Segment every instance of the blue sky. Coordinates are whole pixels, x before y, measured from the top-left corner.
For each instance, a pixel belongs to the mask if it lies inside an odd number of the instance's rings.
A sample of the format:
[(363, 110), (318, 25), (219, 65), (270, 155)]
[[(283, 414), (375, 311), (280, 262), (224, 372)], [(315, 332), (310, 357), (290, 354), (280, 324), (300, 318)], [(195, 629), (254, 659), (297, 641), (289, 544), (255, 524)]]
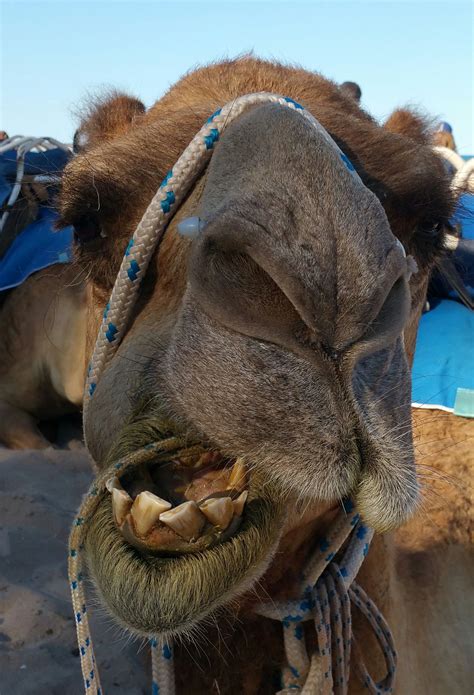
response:
[(12, 133), (52, 135), (70, 141), (76, 124), (74, 112), (88, 94), (110, 85), (133, 92), (150, 105), (181, 75), (195, 65), (253, 49), (258, 56), (299, 63), (310, 70), (316, 70), (337, 81), (355, 80), (362, 86), (364, 106), (377, 118), (384, 118), (394, 107), (408, 103), (420, 106), (430, 113), (452, 123), (460, 153), (473, 153), (473, 6), (470, 1), (360, 1), (302, 2), (256, 1), (180, 2), (115, 0), (111, 2), (63, 0), (47, 1), (0, 0), (1, 52), (0, 128)]

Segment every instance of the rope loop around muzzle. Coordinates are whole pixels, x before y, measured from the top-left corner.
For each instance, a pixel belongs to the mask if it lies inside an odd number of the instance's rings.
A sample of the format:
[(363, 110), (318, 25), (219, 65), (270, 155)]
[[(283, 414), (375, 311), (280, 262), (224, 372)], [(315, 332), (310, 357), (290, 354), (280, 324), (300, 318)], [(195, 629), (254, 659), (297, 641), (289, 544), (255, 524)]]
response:
[[(305, 695), (328, 694), (343, 695), (347, 693), (352, 635), (350, 605), (355, 604), (365, 614), (381, 644), (388, 667), (387, 677), (376, 685), (367, 673), (361, 658), (357, 660), (363, 681), (371, 693), (390, 692), (393, 684), (396, 659), (389, 628), (373, 604), (353, 581), (367, 552), (372, 534), (360, 521), (357, 514), (343, 510), (327, 538), (322, 542), (310, 559), (303, 578), (300, 599), (296, 601), (259, 604), (257, 610), (259, 614), (282, 622), (287, 662), (283, 675), (284, 693), (299, 692)], [(113, 356), (125, 334), (142, 279), (172, 217), (209, 159), (222, 132), (230, 123), (252, 105), (272, 103), (295, 111), (315, 127), (356, 179), (360, 180), (351, 163), (314, 116), (290, 98), (263, 92), (239, 97), (213, 113), (166, 176), (143, 216), (127, 247), (109, 302), (106, 307), (88, 372), (84, 400), (84, 420), (87, 425), (88, 406), (101, 375)], [(86, 695), (102, 695), (88, 622), (83, 579), (83, 550), (87, 527), (105, 493), (105, 484), (110, 475), (122, 474), (126, 468), (173, 452), (185, 444), (179, 438), (171, 437), (149, 445), (127, 456), (100, 474), (86, 495), (71, 530), (69, 553), (69, 576)], [(151, 636), (153, 695), (174, 695), (173, 645), (163, 643), (155, 636)], [(304, 622), (314, 621), (317, 643), (309, 652), (305, 642)]]
[[(112, 477), (122, 476), (126, 471), (150, 462), (170, 461), (176, 458), (184, 458), (205, 451), (200, 444), (188, 441), (185, 436), (171, 436), (147, 445), (113, 463), (99, 473), (84, 497), (80, 508), (73, 522), (69, 538), (68, 573), (75, 620), (78, 645), (86, 695), (103, 695), (96, 663), (88, 618), (84, 582), (85, 577), (84, 544), (87, 533), (88, 525), (107, 493), (106, 483)], [(172, 683), (173, 679), (171, 655), (171, 647), (152, 638), (153, 673), (162, 685), (159, 695), (173, 695)]]

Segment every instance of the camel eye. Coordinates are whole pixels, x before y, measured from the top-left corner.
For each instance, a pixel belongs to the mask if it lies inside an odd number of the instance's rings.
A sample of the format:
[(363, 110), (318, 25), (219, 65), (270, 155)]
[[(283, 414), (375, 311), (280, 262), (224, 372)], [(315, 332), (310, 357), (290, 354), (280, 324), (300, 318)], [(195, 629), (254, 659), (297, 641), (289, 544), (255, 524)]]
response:
[(427, 241), (435, 241), (440, 238), (445, 231), (449, 231), (449, 222), (443, 220), (435, 222), (431, 221), (423, 224), (421, 224), (417, 227), (416, 231), (419, 236), (423, 238)]
[(106, 235), (104, 232), (96, 215), (88, 214), (79, 219), (74, 225), (74, 237), (76, 242), (81, 246), (85, 247), (89, 250), (92, 250), (99, 247)]

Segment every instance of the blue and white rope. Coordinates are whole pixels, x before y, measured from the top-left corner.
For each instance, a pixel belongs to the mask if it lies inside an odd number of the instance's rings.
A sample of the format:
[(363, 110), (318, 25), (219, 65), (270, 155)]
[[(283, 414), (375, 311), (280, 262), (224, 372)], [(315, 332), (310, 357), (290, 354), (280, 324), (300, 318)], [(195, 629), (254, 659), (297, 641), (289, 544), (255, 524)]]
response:
[[(301, 598), (295, 601), (259, 604), (256, 610), (259, 614), (282, 622), (287, 663), (283, 671), (284, 693), (300, 692), (304, 695), (325, 694), (345, 695), (348, 686), (352, 634), (350, 604), (356, 605), (368, 619), (380, 643), (388, 665), (388, 673), (382, 683), (375, 684), (368, 674), (362, 659), (358, 658), (358, 667), (363, 681), (371, 693), (391, 692), (396, 664), (396, 656), (390, 631), (382, 616), (354, 580), (366, 554), (373, 533), (360, 522), (358, 515), (345, 509), (339, 516), (327, 537), (321, 541), (304, 572), (301, 587)], [(214, 113), (207, 121), (166, 176), (143, 216), (127, 247), (109, 302), (106, 308), (88, 372), (84, 401), (84, 417), (87, 418), (88, 406), (100, 377), (124, 336), (140, 286), (154, 252), (161, 241), (167, 225), (195, 180), (210, 158), (214, 147), (225, 127), (252, 105), (274, 103), (293, 110), (310, 122), (333, 148), (355, 178), (360, 180), (352, 164), (317, 120), (305, 109), (290, 98), (268, 93), (256, 93), (239, 97)], [(102, 695), (88, 623), (82, 575), (81, 555), (86, 524), (97, 508), (105, 488), (105, 474), (101, 473), (86, 496), (73, 526), (70, 539), (69, 574), (86, 695)], [(174, 695), (173, 645), (160, 643), (157, 638), (151, 638), (153, 695)], [(318, 647), (308, 654), (303, 623), (310, 620), (314, 622)], [(128, 456), (127, 463), (119, 462), (116, 470), (131, 464)], [(336, 556), (345, 544), (341, 559), (336, 563)], [(153, 444), (148, 448), (153, 455)]]
[(173, 664), (173, 648), (171, 644), (161, 642), (155, 638), (150, 639), (151, 649), (152, 675), (152, 695), (175, 695), (175, 686)]
[(215, 112), (206, 122), (165, 177), (137, 227), (128, 245), (104, 315), (89, 367), (84, 398), (84, 418), (87, 418), (88, 403), (94, 392), (100, 376), (118, 347), (127, 327), (141, 282), (146, 273), (151, 257), (162, 238), (167, 225), (197, 177), (211, 157), (215, 145), (224, 129), (250, 106), (267, 103), (274, 103), (298, 112), (304, 118), (309, 121), (336, 151), (354, 176), (358, 177), (352, 164), (313, 115), (290, 98), (264, 92), (240, 96)]
[[(111, 476), (121, 475), (129, 468), (156, 459), (156, 456), (170, 450), (175, 450), (175, 438), (154, 443), (151, 443), (118, 461), (113, 466), (113, 471), (109, 468), (102, 471), (96, 478), (85, 495), (78, 513), (73, 522), (69, 539), (68, 572), (83, 679), (86, 695), (102, 695), (99, 674), (97, 669), (89, 625), (85, 594), (84, 579), (85, 564), (83, 554), (85, 537), (88, 523), (93, 517), (98, 507), (107, 494), (106, 483)], [(159, 649), (156, 639), (151, 639), (153, 671), (153, 693), (163, 695), (174, 695), (174, 680), (171, 645)]]
[[(346, 502), (344, 511), (340, 513), (328, 536), (320, 540), (314, 553), (303, 573), (298, 600), (262, 603), (253, 610), (259, 614), (282, 622), (287, 662), (283, 672), (283, 692), (321, 693), (325, 695), (345, 695), (349, 684), (352, 637), (351, 603), (361, 610), (372, 627), (386, 661), (387, 673), (381, 683), (375, 683), (369, 675), (359, 652), (355, 660), (362, 681), (372, 695), (392, 692), (396, 666), (396, 654), (391, 633), (383, 617), (376, 607), (354, 580), (368, 551), (373, 532), (360, 521), (360, 516), (351, 509), (349, 514), (350, 503)], [(309, 656), (305, 636), (304, 623), (312, 620), (315, 630), (317, 647)], [(340, 560), (335, 558), (345, 545)]]

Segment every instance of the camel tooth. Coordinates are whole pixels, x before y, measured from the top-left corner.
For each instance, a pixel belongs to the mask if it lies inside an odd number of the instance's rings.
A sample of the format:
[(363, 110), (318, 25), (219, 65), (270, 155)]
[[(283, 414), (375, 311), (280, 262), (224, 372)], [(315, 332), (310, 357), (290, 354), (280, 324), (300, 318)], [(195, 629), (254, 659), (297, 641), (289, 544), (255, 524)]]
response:
[(234, 510), (234, 506), (231, 497), (221, 497), (219, 498), (210, 498), (200, 504), (200, 510), (213, 525), (218, 527), (223, 530), (227, 528), (233, 516)]
[(244, 465), (240, 459), (238, 459), (232, 468), (230, 476), (228, 482), (228, 489), (234, 489), (238, 491), (242, 490), (246, 487), (247, 483), (247, 479), (246, 470)]
[(218, 452), (206, 451), (199, 457), (192, 467), (196, 469), (215, 465), (219, 460), (221, 456)]
[(160, 514), (172, 508), (171, 503), (155, 495), (151, 492), (147, 490), (142, 492), (135, 498), (131, 511), (131, 515), (133, 520), (133, 524), (136, 532), (139, 536), (143, 536), (147, 534), (155, 523), (159, 520)]
[(115, 477), (108, 479), (105, 485), (107, 490), (111, 493), (112, 493), (113, 489), (118, 489), (122, 490), (123, 488), (120, 482), (118, 477)]
[(239, 517), (241, 516), (248, 497), (248, 490), (246, 490), (241, 493), (237, 499), (233, 500), (233, 511), (235, 515)]
[(113, 514), (116, 524), (121, 527), (132, 505), (132, 500), (125, 490), (116, 487), (111, 490)]
[(199, 537), (205, 522), (205, 517), (201, 512), (195, 501), (188, 501), (163, 513), (159, 517), (160, 521), (166, 525), (174, 531), (180, 536), (186, 540), (191, 541)]

